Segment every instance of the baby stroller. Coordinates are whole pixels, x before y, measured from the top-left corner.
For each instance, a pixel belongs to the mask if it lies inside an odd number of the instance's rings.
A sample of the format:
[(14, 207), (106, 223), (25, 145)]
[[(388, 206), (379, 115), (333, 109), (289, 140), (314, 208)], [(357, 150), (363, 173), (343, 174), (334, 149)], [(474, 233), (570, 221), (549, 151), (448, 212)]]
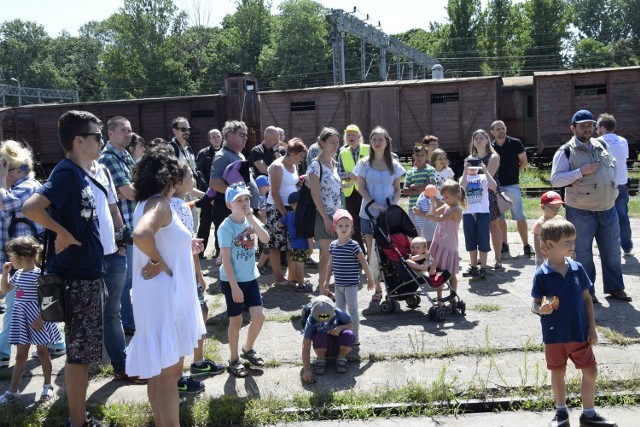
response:
[[(417, 308), (421, 302), (421, 296), (425, 296), (431, 305), (427, 313), (429, 320), (441, 321), (445, 318), (446, 312), (444, 308), (439, 306), (437, 302), (449, 302), (454, 313), (459, 312), (464, 316), (466, 309), (466, 305), (450, 287), (448, 280), (452, 275), (447, 270), (441, 271), (440, 286), (434, 286), (428, 276), (416, 273), (407, 265), (406, 260), (410, 255), (410, 249), (411, 239), (418, 234), (409, 216), (400, 206), (391, 205), (376, 218), (370, 212), (369, 208), (373, 201), (365, 205), (365, 211), (371, 222), (373, 233), (374, 249), (378, 255), (380, 269), (385, 285), (386, 295), (385, 299), (381, 304), (381, 311), (386, 314), (393, 313), (399, 305), (399, 301), (405, 301), (408, 308)], [(450, 295), (444, 297), (439, 301), (435, 298), (430, 298), (429, 293), (438, 291), (450, 291)]]

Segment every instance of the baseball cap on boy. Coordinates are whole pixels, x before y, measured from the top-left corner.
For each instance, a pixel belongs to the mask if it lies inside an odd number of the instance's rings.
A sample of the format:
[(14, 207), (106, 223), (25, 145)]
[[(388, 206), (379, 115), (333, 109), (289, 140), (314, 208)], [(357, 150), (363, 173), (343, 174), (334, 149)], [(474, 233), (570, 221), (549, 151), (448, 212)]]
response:
[(315, 320), (319, 322), (327, 322), (332, 319), (335, 315), (335, 304), (329, 297), (321, 295), (321, 296), (316, 297), (312, 304), (311, 317)]
[(258, 188), (259, 188), (271, 185), (269, 183), (269, 181), (268, 176), (264, 175), (261, 175), (255, 178), (255, 182)]
[(288, 204), (290, 205), (294, 203), (298, 203), (299, 198), (299, 194), (297, 191), (293, 191), (295, 192), (290, 193), (288, 197)]
[(244, 195), (250, 196), (250, 193), (244, 183), (237, 183), (231, 185), (226, 189), (225, 194), (225, 200), (227, 203), (231, 203), (241, 196)]
[(352, 132), (361, 133), (359, 128), (358, 126), (354, 124), (351, 124), (347, 126), (344, 132)]
[(343, 218), (347, 218), (352, 222), (353, 222), (353, 218), (352, 216), (347, 210), (343, 209), (337, 209), (334, 214), (333, 217), (333, 225), (334, 229), (335, 229), (339, 220)]
[(573, 115), (572, 120), (572, 124), (574, 124), (586, 122), (591, 122), (595, 123), (597, 121), (595, 121), (591, 112), (587, 110), (579, 110)]
[(541, 204), (565, 204), (562, 199), (560, 195), (556, 192), (552, 191), (549, 191), (544, 193), (541, 197)]

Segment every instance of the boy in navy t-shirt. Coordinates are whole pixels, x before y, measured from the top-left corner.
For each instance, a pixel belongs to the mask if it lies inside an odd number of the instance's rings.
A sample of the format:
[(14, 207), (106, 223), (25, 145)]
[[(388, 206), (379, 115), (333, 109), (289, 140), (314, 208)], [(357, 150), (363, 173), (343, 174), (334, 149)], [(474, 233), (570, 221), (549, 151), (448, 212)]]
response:
[[(320, 295), (313, 300), (310, 313), (305, 325), (302, 351), (303, 371), (303, 380), (307, 382), (313, 382), (313, 372), (317, 375), (324, 375), (326, 366), (326, 357), (336, 356), (336, 372), (345, 373), (347, 369), (347, 361), (346, 356), (352, 349), (356, 338), (352, 330), (353, 323), (349, 315), (336, 307), (333, 301), (328, 297)], [(312, 344), (317, 357), (312, 374), (310, 360), (310, 351)]]
[(567, 359), (571, 359), (577, 369), (582, 371), (581, 395), (583, 410), (580, 419), (580, 426), (601, 426), (616, 427), (616, 423), (605, 419), (596, 413), (594, 400), (597, 374), (596, 360), (592, 348), (598, 341), (593, 305), (589, 290), (593, 286), (582, 265), (571, 259), (575, 247), (576, 231), (574, 226), (564, 219), (556, 218), (544, 223), (540, 234), (541, 242), (548, 254), (548, 258), (535, 273), (531, 294), (533, 298), (532, 311), (541, 316), (541, 322), (547, 367), (551, 372), (551, 381), (557, 413), (549, 426), (569, 426), (569, 416), (566, 404), (567, 395), (565, 379)]
[(297, 290), (301, 292), (312, 292), (313, 288), (310, 282), (304, 280), (305, 274), (304, 269), (306, 261), (310, 254), (308, 239), (297, 236), (295, 221), (295, 213), (299, 197), (299, 192), (292, 192), (288, 198), (288, 204), (291, 206), (292, 210), (279, 220), (279, 227), (286, 227), (288, 231), (290, 254), (292, 265), (293, 274), (291, 275), (294, 279), (293, 281), (297, 283)]

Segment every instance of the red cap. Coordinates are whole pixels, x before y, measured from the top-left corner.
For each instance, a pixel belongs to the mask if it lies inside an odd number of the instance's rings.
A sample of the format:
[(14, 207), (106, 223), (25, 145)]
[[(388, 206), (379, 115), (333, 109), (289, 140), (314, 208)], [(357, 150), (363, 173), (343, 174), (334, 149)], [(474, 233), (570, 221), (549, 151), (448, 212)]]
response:
[(559, 194), (553, 191), (548, 191), (541, 196), (541, 204), (565, 204)]

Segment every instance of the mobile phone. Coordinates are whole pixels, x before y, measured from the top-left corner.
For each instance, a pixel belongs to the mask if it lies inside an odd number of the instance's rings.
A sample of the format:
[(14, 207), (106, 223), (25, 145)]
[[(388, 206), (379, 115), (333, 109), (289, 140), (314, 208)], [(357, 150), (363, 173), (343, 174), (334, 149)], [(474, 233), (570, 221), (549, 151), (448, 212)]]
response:
[(481, 160), (476, 158), (469, 158), (468, 160), (467, 158), (467, 163), (471, 166), (472, 166), (476, 167), (480, 165)]

